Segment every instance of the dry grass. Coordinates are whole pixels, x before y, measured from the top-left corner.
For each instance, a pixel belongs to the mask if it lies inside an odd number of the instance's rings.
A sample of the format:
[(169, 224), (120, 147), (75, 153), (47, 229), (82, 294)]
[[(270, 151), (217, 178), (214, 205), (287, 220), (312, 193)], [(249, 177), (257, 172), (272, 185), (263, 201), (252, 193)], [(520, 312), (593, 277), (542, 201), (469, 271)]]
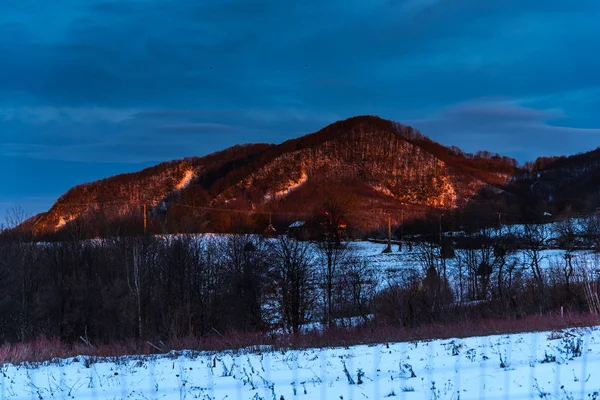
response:
[(524, 317), (520, 319), (489, 319), (441, 324), (428, 324), (413, 328), (387, 326), (363, 327), (348, 329), (330, 329), (323, 332), (312, 332), (298, 336), (288, 335), (270, 335), (258, 333), (236, 333), (225, 335), (215, 335), (204, 337), (191, 337), (175, 338), (165, 343), (133, 340), (96, 346), (89, 346), (83, 343), (67, 344), (55, 339), (41, 337), (34, 341), (26, 343), (8, 344), (0, 347), (0, 364), (6, 363), (17, 364), (28, 362), (35, 363), (78, 356), (103, 357), (115, 357), (127, 355), (146, 355), (167, 353), (171, 351), (191, 350), (198, 351), (215, 351), (232, 350), (261, 351), (268, 348), (279, 350), (293, 348), (326, 347), (341, 347), (362, 344), (367, 344), (421, 340), (455, 338), (528, 332), (553, 331), (570, 328), (595, 326), (600, 324), (598, 316), (584, 313), (566, 313), (563, 319), (557, 315), (539, 315)]

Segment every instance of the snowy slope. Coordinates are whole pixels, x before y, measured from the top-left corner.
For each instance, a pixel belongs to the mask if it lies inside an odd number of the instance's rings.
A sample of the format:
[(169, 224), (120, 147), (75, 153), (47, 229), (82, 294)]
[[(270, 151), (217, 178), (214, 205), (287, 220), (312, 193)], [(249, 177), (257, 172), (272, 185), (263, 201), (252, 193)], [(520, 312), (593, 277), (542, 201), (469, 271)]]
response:
[(0, 399), (53, 399), (57, 398), (96, 399), (277, 399), (376, 399), (388, 397), (406, 399), (489, 399), (541, 398), (556, 399), (597, 399), (600, 391), (600, 331), (593, 329), (509, 335), (433, 341), (355, 346), (347, 348), (294, 350), (284, 351), (200, 353), (190, 352), (151, 357), (125, 357), (115, 360), (67, 359), (36, 367), (3, 365), (0, 377)]

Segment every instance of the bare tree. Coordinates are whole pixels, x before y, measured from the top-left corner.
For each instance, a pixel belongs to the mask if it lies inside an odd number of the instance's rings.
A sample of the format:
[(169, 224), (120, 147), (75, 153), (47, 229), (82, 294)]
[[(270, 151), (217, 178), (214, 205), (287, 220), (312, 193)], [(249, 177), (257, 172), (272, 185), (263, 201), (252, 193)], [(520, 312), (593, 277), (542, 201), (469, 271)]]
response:
[(323, 320), (330, 327), (332, 322), (334, 311), (333, 296), (335, 283), (339, 280), (342, 273), (342, 269), (349, 254), (346, 245), (341, 244), (337, 244), (335, 238), (331, 236), (322, 237), (317, 243), (319, 267), (319, 276), (321, 281), (321, 285), (324, 289)]
[(351, 256), (346, 259), (340, 279), (339, 292), (340, 302), (348, 313), (352, 316), (359, 316), (366, 322), (376, 293), (377, 283), (377, 278), (374, 269), (364, 257)]
[(39, 252), (35, 251), (35, 244), (27, 240), (23, 233), (17, 230), (21, 224), (25, 222), (28, 217), (25, 211), (22, 207), (17, 205), (7, 210), (5, 216), (6, 226), (6, 230), (9, 234), (9, 240), (6, 248), (3, 252), (3, 258), (13, 264), (6, 266), (14, 271), (5, 277), (5, 279), (15, 278), (18, 283), (19, 311), (19, 338), (23, 342), (31, 338), (32, 330), (32, 321), (31, 321), (34, 298), (39, 281), (35, 277), (37, 261)]
[(422, 273), (424, 277), (422, 283), (426, 291), (431, 302), (431, 310), (434, 314), (437, 313), (442, 305), (448, 303), (452, 300), (452, 293), (449, 286), (449, 282), (444, 278), (445, 261), (441, 255), (441, 248), (430, 241), (420, 241), (415, 246), (416, 261), (421, 265)]
[[(575, 273), (573, 262), (575, 256), (574, 252), (581, 242), (582, 234), (580, 227), (572, 217), (569, 209), (563, 219), (552, 225), (555, 234), (558, 238), (558, 243), (561, 248), (565, 249), (565, 252), (562, 265), (559, 268), (561, 276), (564, 280), (567, 301), (571, 300), (573, 294), (572, 291), (572, 283)], [(557, 269), (555, 265), (555, 270)]]
[(17, 227), (27, 220), (29, 216), (21, 206), (17, 205), (8, 209), (5, 214), (6, 228), (8, 229), (12, 229)]
[(575, 260), (577, 273), (576, 277), (578, 284), (583, 288), (583, 294), (589, 310), (589, 312), (597, 315), (600, 314), (600, 300), (598, 296), (600, 289), (600, 271), (597, 266), (598, 262), (597, 255), (595, 260), (590, 260), (590, 255), (583, 255)]
[(267, 243), (264, 239), (249, 235), (233, 235), (227, 237), (222, 243), (223, 265), (227, 276), (228, 286), (222, 289), (228, 292), (231, 305), (231, 322), (237, 330), (250, 331), (260, 329), (263, 321), (261, 305), (265, 284), (267, 249)]
[(346, 245), (341, 243), (342, 236), (347, 227), (344, 220), (351, 211), (355, 205), (355, 197), (351, 192), (329, 188), (323, 188), (324, 200), (321, 207), (317, 212), (314, 218), (318, 223), (317, 245), (321, 284), (324, 293), (323, 304), (323, 320), (328, 326), (332, 325), (334, 310), (333, 298), (335, 282), (340, 280), (341, 268), (349, 254)]
[[(458, 251), (456, 263), (459, 269), (460, 275), (465, 269), (467, 281), (467, 292), (469, 300), (482, 300), (489, 299), (492, 274), (496, 271), (501, 281), (502, 277), (504, 262), (504, 254), (497, 246), (493, 234), (492, 229), (484, 229), (469, 235), (465, 239), (465, 248)], [(461, 294), (462, 292), (462, 283), (461, 285)]]
[(573, 252), (576, 249), (580, 242), (581, 234), (579, 226), (571, 215), (567, 213), (563, 218), (552, 225), (552, 231), (558, 239), (558, 245), (569, 253)]
[(600, 251), (600, 218), (597, 214), (593, 214), (586, 217), (583, 222), (582, 236), (585, 240), (585, 243), (596, 251)]
[(538, 291), (538, 300), (541, 306), (545, 306), (546, 301), (544, 273), (542, 267), (542, 263), (545, 258), (543, 251), (546, 248), (549, 237), (548, 227), (544, 224), (533, 224), (529, 223), (524, 225), (520, 239), (524, 249), (525, 261), (531, 272)]
[(315, 286), (317, 279), (314, 262), (309, 243), (300, 241), (283, 235), (272, 245), (273, 259), (269, 274), (276, 300), (280, 310), (284, 327), (297, 335), (301, 325), (305, 323), (312, 314), (316, 300)]

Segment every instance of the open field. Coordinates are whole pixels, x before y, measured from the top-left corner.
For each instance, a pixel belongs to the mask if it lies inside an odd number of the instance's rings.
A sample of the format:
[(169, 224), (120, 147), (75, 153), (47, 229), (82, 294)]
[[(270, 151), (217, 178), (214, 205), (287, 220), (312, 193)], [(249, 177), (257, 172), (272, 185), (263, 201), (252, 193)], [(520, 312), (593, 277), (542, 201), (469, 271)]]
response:
[(128, 356), (113, 358), (76, 357), (35, 365), (2, 365), (0, 379), (0, 398), (5, 399), (85, 399), (287, 399), (376, 399), (385, 398), (418, 399), (515, 399), (523, 398), (580, 399), (598, 398), (600, 391), (600, 332), (594, 327), (547, 332), (452, 339), (354, 346), (343, 348), (310, 348), (298, 350), (273, 350), (269, 348), (236, 351), (202, 352), (185, 351), (153, 356)]

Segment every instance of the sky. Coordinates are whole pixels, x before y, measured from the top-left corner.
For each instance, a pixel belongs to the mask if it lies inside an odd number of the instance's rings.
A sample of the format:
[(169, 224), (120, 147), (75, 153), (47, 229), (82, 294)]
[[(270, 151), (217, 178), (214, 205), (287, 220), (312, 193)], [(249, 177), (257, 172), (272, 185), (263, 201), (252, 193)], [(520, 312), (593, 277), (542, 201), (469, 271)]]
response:
[(288, 0), (2, 0), (0, 19), (0, 216), (17, 205), (31, 215), (49, 208), (56, 199), (73, 185), (187, 156), (201, 156), (239, 143), (262, 142), (276, 143), (320, 129), (330, 123), (356, 115), (370, 114), (412, 125), (434, 140), (472, 152), (483, 149), (528, 161), (542, 155), (574, 154), (600, 147), (600, 26), (599, 0)]

